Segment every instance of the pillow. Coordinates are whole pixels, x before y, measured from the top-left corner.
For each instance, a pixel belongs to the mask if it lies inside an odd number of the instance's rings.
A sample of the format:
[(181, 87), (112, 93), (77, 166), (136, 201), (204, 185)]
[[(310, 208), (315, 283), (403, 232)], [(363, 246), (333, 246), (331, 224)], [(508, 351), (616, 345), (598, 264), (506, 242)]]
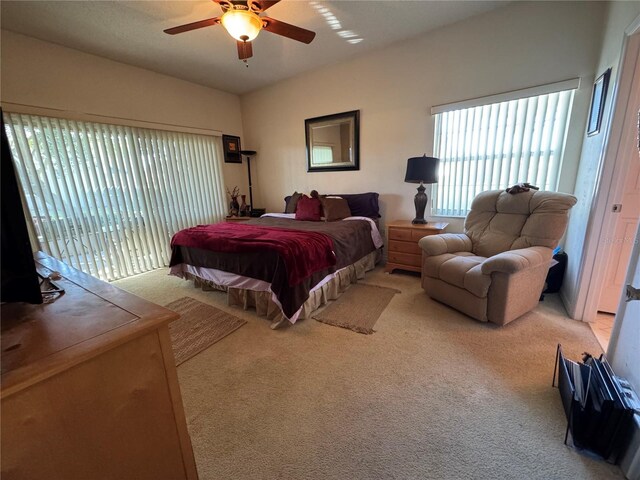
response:
[(293, 194), (285, 199), (286, 203), (285, 212), (283, 213), (294, 213), (296, 212), (296, 208), (299, 198), (303, 195), (295, 191)]
[(295, 215), (295, 220), (310, 221), (320, 221), (321, 219), (322, 206), (319, 199), (310, 198), (305, 195), (301, 195), (297, 203)]
[[(337, 195), (347, 200), (352, 216), (362, 216), (374, 219), (380, 218), (378, 200), (379, 194), (374, 192), (367, 192), (369, 193), (351, 194), (341, 194)], [(330, 195), (335, 197), (335, 194)]]
[(336, 221), (351, 216), (351, 212), (348, 203), (345, 199), (338, 197), (321, 197), (320, 200), (326, 221)]

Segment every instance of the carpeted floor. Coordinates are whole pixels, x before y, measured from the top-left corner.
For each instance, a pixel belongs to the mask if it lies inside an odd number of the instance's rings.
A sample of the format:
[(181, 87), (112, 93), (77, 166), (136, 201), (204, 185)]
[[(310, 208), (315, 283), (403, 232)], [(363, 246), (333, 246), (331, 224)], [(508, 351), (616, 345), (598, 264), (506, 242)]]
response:
[(223, 292), (203, 292), (161, 270), (117, 282), (118, 286), (162, 305), (184, 296), (194, 297), (247, 320), (247, 325), (177, 368), (200, 479), (591, 479), (623, 478), (618, 468), (587, 458), (563, 445), (565, 421), (557, 389), (550, 388), (556, 344), (561, 341), (567, 356), (578, 358), (583, 351), (597, 353), (601, 351), (588, 325), (567, 319), (556, 295), (549, 295), (536, 311), (502, 328), (479, 323), (429, 299), (422, 291), (418, 277), (400, 274), (387, 275), (379, 268), (367, 275), (365, 282), (401, 290), (381, 315), (374, 335), (361, 335), (308, 319), (283, 330), (271, 331), (267, 320), (226, 304)]

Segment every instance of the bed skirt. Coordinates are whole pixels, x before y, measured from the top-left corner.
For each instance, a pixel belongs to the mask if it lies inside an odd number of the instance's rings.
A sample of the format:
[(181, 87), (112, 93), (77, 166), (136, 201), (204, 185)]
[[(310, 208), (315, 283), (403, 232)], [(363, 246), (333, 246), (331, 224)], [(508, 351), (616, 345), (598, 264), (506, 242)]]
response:
[(335, 300), (347, 289), (350, 284), (355, 283), (364, 277), (366, 272), (372, 270), (381, 258), (381, 248), (362, 258), (353, 264), (341, 269), (326, 277), (310, 291), (309, 297), (295, 315), (290, 319), (285, 316), (273, 293), (269, 291), (260, 291), (224, 286), (199, 277), (189, 272), (182, 272), (183, 278), (193, 280), (194, 286), (206, 290), (218, 290), (227, 292), (227, 304), (240, 306), (246, 310), (253, 308), (259, 316), (264, 316), (272, 322), (272, 328), (276, 328), (285, 323), (294, 323), (298, 320), (309, 318), (313, 312), (331, 300)]

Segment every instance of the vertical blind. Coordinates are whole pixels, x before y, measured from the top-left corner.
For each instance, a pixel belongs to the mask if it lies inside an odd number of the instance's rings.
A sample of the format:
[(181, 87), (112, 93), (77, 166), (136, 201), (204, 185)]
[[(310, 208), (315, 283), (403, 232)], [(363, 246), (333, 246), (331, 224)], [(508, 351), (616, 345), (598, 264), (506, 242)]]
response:
[(474, 196), (483, 191), (493, 189), (503, 189), (516, 183), (528, 182), (545, 190), (557, 190), (558, 181), (574, 90), (572, 89), (542, 95), (439, 113), (435, 117), (434, 155), (440, 159), (439, 174), (439, 183), (432, 185), (432, 214), (446, 216), (466, 216)]
[(168, 265), (171, 236), (182, 228), (221, 220), (225, 212), (225, 200), (221, 167), (222, 143), (220, 138), (190, 134), (11, 113), (5, 113), (6, 130), (12, 154), (40, 249), (91, 275), (110, 281)]

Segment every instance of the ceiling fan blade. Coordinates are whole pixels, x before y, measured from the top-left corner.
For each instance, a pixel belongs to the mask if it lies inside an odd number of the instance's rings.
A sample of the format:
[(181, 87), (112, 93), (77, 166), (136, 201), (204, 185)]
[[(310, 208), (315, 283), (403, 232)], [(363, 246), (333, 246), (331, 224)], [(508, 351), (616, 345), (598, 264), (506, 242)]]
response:
[(251, 42), (249, 42), (237, 41), (237, 44), (238, 56), (240, 60), (244, 60), (249, 58), (253, 56), (252, 47), (252, 46)]
[(268, 9), (279, 2), (281, 0), (250, 0), (247, 2), (250, 10), (257, 12), (257, 13), (266, 11)]
[(165, 33), (172, 35), (189, 31), (205, 27), (210, 26), (216, 25), (220, 23), (220, 17), (216, 17), (208, 19), (199, 21), (171, 28), (164, 30)]
[(308, 45), (315, 37), (316, 33), (290, 24), (267, 17), (263, 17), (262, 19), (264, 23), (264, 30), (270, 31), (272, 33), (276, 34), (299, 41)]

